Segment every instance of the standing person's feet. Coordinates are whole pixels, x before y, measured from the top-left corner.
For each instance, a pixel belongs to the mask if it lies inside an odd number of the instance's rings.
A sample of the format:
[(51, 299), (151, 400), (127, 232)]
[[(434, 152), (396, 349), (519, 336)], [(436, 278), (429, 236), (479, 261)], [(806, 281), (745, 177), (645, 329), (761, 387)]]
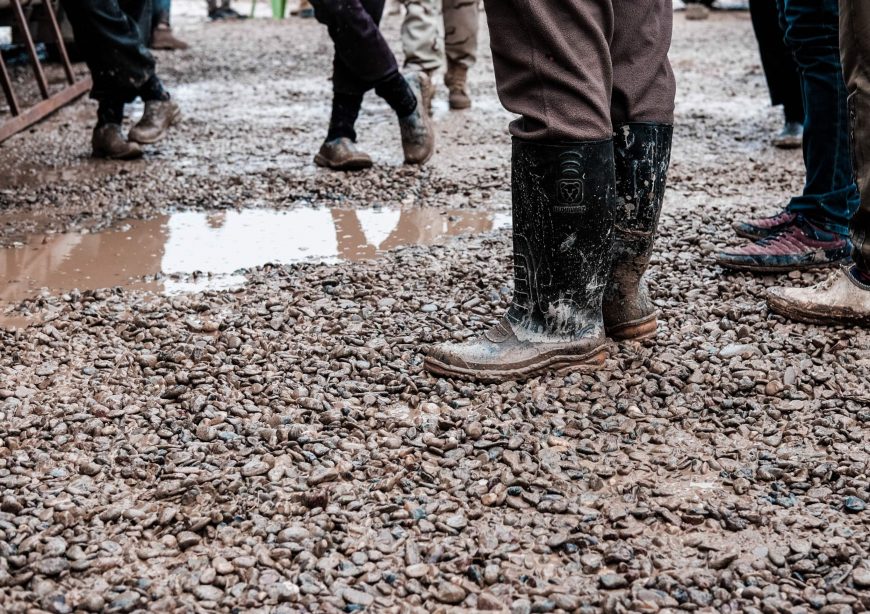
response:
[(786, 229), (795, 223), (797, 215), (787, 210), (784, 210), (774, 215), (762, 218), (751, 219), (746, 221), (738, 221), (733, 224), (733, 229), (738, 236), (755, 241), (769, 237), (779, 233)]
[(405, 73), (404, 78), (416, 98), (417, 104), (413, 112), (409, 115), (399, 118), (399, 122), (405, 163), (421, 165), (426, 163), (432, 156), (435, 148), (435, 139), (433, 123), (427, 110), (431, 102), (431, 95), (432, 87), (431, 80), (425, 72), (417, 71)]
[(775, 147), (782, 149), (796, 149), (802, 147), (803, 135), (803, 124), (799, 122), (794, 122), (786, 121), (780, 133), (773, 138), (772, 142)]
[(813, 323), (854, 325), (870, 326), (870, 280), (862, 281), (855, 265), (849, 265), (831, 274), (828, 279), (810, 288), (793, 288), (777, 287), (769, 290), (767, 299), (769, 308), (780, 315), (797, 320)]
[(850, 256), (851, 245), (847, 237), (819, 229), (799, 215), (793, 224), (777, 234), (757, 241), (748, 245), (721, 252), (716, 255), (716, 261), (722, 266), (733, 269), (757, 272), (777, 272), (806, 269), (837, 264)]
[(451, 109), (458, 110), (470, 108), (472, 104), (467, 87), (467, 66), (452, 62), (448, 62), (448, 68), (445, 77), (445, 84), (449, 91), (449, 105)]
[(128, 136), (130, 140), (143, 144), (152, 144), (164, 137), (167, 129), (181, 120), (181, 112), (177, 103), (171, 100), (153, 100), (145, 102), (145, 106), (143, 115), (139, 122), (131, 129)]
[(342, 137), (324, 142), (314, 159), (315, 163), (319, 166), (336, 170), (348, 171), (365, 169), (372, 167), (372, 161), (369, 155), (356, 149), (356, 145), (350, 138)]
[(247, 18), (247, 16), (241, 14), (230, 7), (221, 7), (209, 12), (208, 16), (212, 20), (242, 20)]
[(150, 49), (161, 50), (185, 50), (190, 47), (187, 43), (175, 37), (170, 25), (165, 23), (158, 23), (154, 28), (152, 32), (152, 36), (150, 44)]
[(94, 128), (92, 139), (92, 152), (94, 157), (121, 160), (128, 160), (141, 157), (144, 153), (138, 143), (128, 141), (123, 134), (120, 124), (105, 124)]

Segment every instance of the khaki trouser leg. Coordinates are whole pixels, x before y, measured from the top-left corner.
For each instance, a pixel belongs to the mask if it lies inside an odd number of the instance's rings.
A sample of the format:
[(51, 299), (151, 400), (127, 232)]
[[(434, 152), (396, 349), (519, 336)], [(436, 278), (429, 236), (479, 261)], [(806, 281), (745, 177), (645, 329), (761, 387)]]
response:
[(853, 154), (857, 183), (861, 198), (861, 206), (851, 220), (850, 231), (854, 248), (853, 257), (862, 273), (870, 274), (870, 3), (866, 0), (840, 0), (840, 49), (848, 94)]
[(405, 59), (406, 66), (428, 71), (433, 71), (441, 68), (443, 55), (442, 44), (442, 38), (439, 31), (441, 0), (402, 0), (407, 10), (401, 28), (401, 38)]
[(460, 64), (469, 69), (476, 62), (479, 21), (479, 0), (443, 0), (443, 16), (445, 37), (445, 54), (449, 63)]

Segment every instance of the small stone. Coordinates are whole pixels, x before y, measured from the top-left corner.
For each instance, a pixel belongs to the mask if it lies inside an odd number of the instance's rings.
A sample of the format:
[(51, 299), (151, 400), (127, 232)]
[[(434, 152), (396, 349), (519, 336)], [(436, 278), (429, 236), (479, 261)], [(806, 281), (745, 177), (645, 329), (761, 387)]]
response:
[(67, 559), (63, 557), (49, 557), (41, 560), (36, 563), (35, 568), (37, 572), (43, 575), (51, 577), (56, 576), (69, 569), (69, 563)]
[(853, 496), (845, 497), (844, 504), (844, 510), (848, 513), (859, 513), (865, 511), (866, 507), (866, 504), (864, 500), (858, 497)]
[(599, 583), (601, 587), (607, 590), (615, 590), (628, 586), (628, 582), (625, 577), (619, 574), (611, 573), (600, 575), (599, 578)]
[(761, 356), (763, 355), (759, 347), (752, 344), (729, 344), (720, 350), (719, 355), (720, 358), (731, 358), (737, 356), (743, 356), (747, 357), (752, 355)]
[(253, 477), (267, 474), (270, 468), (268, 464), (260, 460), (252, 460), (245, 464), (241, 469), (241, 475), (244, 477)]
[(870, 588), (870, 569), (860, 567), (853, 570), (852, 575), (853, 583), (856, 588), (866, 589)]
[(532, 610), (532, 604), (528, 599), (524, 598), (520, 598), (513, 601), (510, 608), (510, 614), (530, 614)]
[(442, 581), (438, 585), (434, 592), (434, 596), (439, 602), (450, 604), (457, 604), (462, 602), (466, 596), (466, 591), (461, 587), (453, 583)]
[(739, 552), (732, 551), (714, 557), (710, 559), (710, 568), (718, 570), (724, 569), (731, 565), (731, 563), (737, 559)]
[(417, 579), (425, 576), (429, 571), (429, 566), (425, 563), (417, 563), (407, 566), (405, 569), (405, 573), (408, 577)]
[(195, 533), (188, 531), (183, 531), (176, 536), (178, 546), (182, 551), (199, 544), (201, 540), (200, 536)]
[(461, 514), (456, 514), (451, 516), (446, 519), (445, 524), (449, 527), (458, 530), (462, 530), (467, 526), (468, 522), (465, 516)]
[(499, 598), (487, 591), (483, 591), (478, 595), (477, 608), (484, 611), (502, 611), (505, 607), (504, 603)]
[(213, 559), (212, 566), (218, 574), (224, 575), (232, 573), (234, 570), (234, 566), (225, 558), (220, 556)]
[(437, 311), (438, 310), (438, 306), (436, 304), (432, 303), (427, 303), (429, 304), (426, 304), (421, 307), (421, 311), (425, 313), (432, 313)]
[(366, 607), (370, 606), (374, 601), (374, 597), (366, 592), (352, 588), (347, 588), (342, 591), (342, 596), (347, 603), (359, 605)]
[(200, 584), (193, 589), (193, 593), (196, 598), (203, 601), (218, 601), (223, 597), (224, 593), (220, 588), (213, 586)]

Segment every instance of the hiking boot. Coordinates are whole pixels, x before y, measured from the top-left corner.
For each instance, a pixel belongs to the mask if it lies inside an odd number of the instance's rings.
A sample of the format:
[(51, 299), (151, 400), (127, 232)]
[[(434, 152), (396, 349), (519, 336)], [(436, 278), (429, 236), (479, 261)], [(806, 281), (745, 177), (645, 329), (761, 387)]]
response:
[(467, 67), (461, 64), (452, 62), (448, 62), (448, 68), (445, 77), (445, 84), (449, 91), (449, 105), (451, 109), (458, 110), (470, 108), (472, 103), (467, 88)]
[(130, 131), (128, 136), (129, 140), (144, 144), (152, 144), (163, 138), (169, 127), (181, 120), (181, 112), (177, 103), (171, 100), (152, 100), (145, 102), (143, 116), (139, 121)]
[(314, 159), (315, 163), (319, 166), (336, 170), (350, 171), (369, 168), (373, 165), (370, 156), (363, 152), (357, 150), (356, 145), (350, 138), (342, 137), (324, 142)]
[(779, 213), (772, 216), (740, 222), (735, 222), (732, 227), (737, 235), (754, 241), (773, 236), (785, 230), (794, 224), (798, 216), (788, 210), (784, 210)]
[(399, 120), (405, 163), (421, 165), (427, 162), (433, 155), (435, 142), (434, 128), (428, 110), (431, 104), (431, 95), (432, 87), (431, 80), (425, 72), (417, 71), (405, 73), (404, 77), (417, 99), (417, 106), (411, 114)]
[(716, 259), (720, 265), (732, 269), (759, 272), (777, 272), (806, 269), (832, 265), (842, 261), (850, 256), (851, 244), (844, 236), (824, 231), (814, 226), (799, 216), (795, 223), (776, 235), (758, 241), (754, 243), (717, 254)]
[(130, 142), (124, 138), (120, 124), (105, 124), (94, 128), (92, 139), (92, 156), (99, 158), (125, 160), (129, 160), (141, 157), (144, 154), (141, 148), (136, 142)]
[(437, 375), (484, 382), (497, 382), (530, 378), (552, 371), (563, 373), (594, 368), (603, 364), (607, 355), (601, 306), (611, 259), (614, 199), (613, 146), (611, 141), (552, 145), (528, 142), (515, 138), (513, 142), (512, 173), (514, 291), (511, 307), (499, 322), (476, 339), (462, 343), (443, 343), (425, 349), (424, 366), (429, 372)]
[(149, 45), (151, 49), (160, 50), (185, 50), (189, 48), (188, 44), (175, 37), (169, 24), (163, 23), (158, 23), (152, 32), (152, 37)]
[(777, 287), (769, 289), (767, 300), (770, 310), (791, 319), (812, 323), (870, 326), (870, 285), (858, 280), (855, 265), (848, 265), (831, 274), (828, 279), (810, 288), (793, 288)]
[(782, 149), (796, 149), (802, 147), (803, 131), (803, 124), (799, 122), (789, 122), (787, 121), (778, 135), (773, 138), (772, 143), (775, 147)]
[(633, 123), (615, 126), (614, 151), (616, 181), (616, 201), (612, 266), (603, 301), (603, 317), (607, 335), (612, 338), (640, 340), (655, 336), (657, 328), (657, 311), (649, 297), (645, 276), (650, 260), (665, 192), (666, 179), (670, 156), (673, 126), (651, 123)]

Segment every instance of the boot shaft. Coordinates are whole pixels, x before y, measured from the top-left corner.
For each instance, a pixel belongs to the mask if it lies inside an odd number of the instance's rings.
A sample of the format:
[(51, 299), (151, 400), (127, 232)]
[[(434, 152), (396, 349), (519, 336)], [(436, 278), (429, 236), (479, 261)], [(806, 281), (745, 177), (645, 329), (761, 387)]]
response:
[(663, 201), (670, 158), (673, 127), (669, 125), (650, 123), (629, 123), (616, 126), (614, 130), (614, 147), (617, 213), (616, 226), (617, 232), (634, 235), (647, 235), (655, 232)]
[(610, 267), (615, 200), (614, 152), (612, 140), (570, 144), (543, 144), (514, 139), (512, 170), (515, 297), (508, 315), (515, 327), (531, 333), (559, 336), (583, 336), (599, 333), (601, 328), (601, 302)]

